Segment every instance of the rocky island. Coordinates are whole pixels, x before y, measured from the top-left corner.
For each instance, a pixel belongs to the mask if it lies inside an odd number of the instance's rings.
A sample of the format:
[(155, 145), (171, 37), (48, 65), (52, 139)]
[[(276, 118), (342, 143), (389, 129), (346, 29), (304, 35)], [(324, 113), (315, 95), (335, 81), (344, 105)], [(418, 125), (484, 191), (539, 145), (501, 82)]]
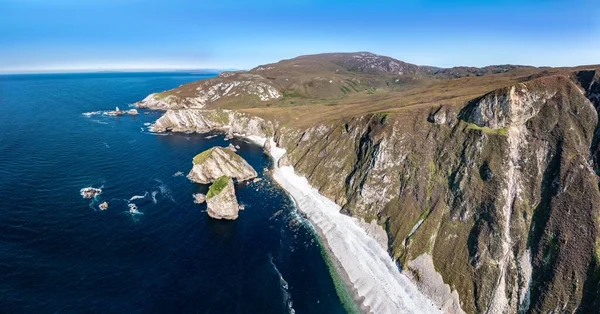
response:
[(209, 190), (206, 196), (207, 212), (210, 217), (217, 219), (221, 219), (234, 220), (238, 218), (239, 207), (235, 193), (235, 190), (232, 178), (227, 176), (221, 176), (215, 180), (213, 184), (209, 188)]
[(195, 156), (193, 160), (193, 167), (187, 177), (194, 182), (204, 184), (210, 183), (223, 176), (227, 176), (234, 179), (238, 182), (249, 180), (257, 177), (257, 173), (253, 167), (247, 163), (247, 161), (230, 149), (221, 147), (214, 147)]
[[(303, 56), (257, 67), (249, 71), (224, 72), (215, 78), (187, 84), (175, 89), (150, 95), (136, 107), (167, 111), (150, 128), (156, 132), (201, 132), (218, 131), (246, 136), (263, 145), (276, 160), (275, 179), (294, 197), (296, 203), (320, 232), (344, 276), (350, 278), (348, 287), (364, 312), (380, 313), (441, 312), (450, 313), (595, 313), (600, 305), (600, 178), (600, 122), (600, 66), (549, 68), (509, 65), (444, 68), (420, 66), (365, 52)], [(387, 250), (378, 246), (358, 225), (339, 212), (369, 222), (375, 222), (389, 240)], [(208, 182), (193, 171), (189, 177)], [(436, 306), (429, 309), (423, 295)], [(219, 186), (230, 186), (225, 178)], [(403, 266), (399, 271), (392, 260)], [(227, 213), (235, 212), (230, 204)]]

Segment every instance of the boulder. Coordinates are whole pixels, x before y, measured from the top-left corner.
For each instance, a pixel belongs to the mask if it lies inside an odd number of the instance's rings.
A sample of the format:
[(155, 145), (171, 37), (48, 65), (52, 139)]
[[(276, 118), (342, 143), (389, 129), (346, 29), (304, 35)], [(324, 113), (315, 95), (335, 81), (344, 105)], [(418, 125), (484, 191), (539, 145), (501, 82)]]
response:
[(90, 199), (93, 198), (102, 193), (102, 189), (99, 188), (87, 187), (80, 190), (80, 192), (81, 196), (86, 199)]
[(194, 199), (194, 203), (199, 204), (201, 204), (205, 202), (206, 200), (206, 195), (201, 193), (195, 193), (197, 194), (193, 194)]
[(221, 176), (215, 180), (215, 181), (209, 188), (209, 190), (206, 196), (207, 207), (208, 211), (207, 212), (210, 217), (217, 219), (223, 219), (234, 220), (238, 218), (239, 206), (235, 193), (234, 185), (231, 177), (225, 176)]
[(108, 209), (109, 205), (108, 202), (104, 201), (106, 202), (104, 202), (99, 205), (99, 209), (101, 210), (105, 210)]

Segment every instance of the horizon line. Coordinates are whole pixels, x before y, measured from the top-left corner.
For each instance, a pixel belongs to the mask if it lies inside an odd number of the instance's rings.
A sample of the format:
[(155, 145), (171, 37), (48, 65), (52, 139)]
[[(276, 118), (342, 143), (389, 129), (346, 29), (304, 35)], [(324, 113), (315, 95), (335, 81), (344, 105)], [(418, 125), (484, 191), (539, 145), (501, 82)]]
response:
[(4, 71), (0, 70), (0, 75), (16, 75), (39, 74), (72, 74), (95, 73), (138, 73), (161, 72), (207, 72), (203, 74), (218, 74), (222, 72), (233, 71), (238, 71), (242, 69), (234, 68), (116, 68), (108, 69), (90, 68), (88, 69), (66, 69), (30, 70), (14, 70)]

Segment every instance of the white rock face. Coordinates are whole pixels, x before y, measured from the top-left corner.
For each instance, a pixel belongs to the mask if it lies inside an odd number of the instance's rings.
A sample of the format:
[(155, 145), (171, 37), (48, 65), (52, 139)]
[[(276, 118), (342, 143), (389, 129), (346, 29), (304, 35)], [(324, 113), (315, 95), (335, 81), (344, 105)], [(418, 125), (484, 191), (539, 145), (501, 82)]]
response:
[(449, 285), (445, 284), (441, 275), (435, 269), (431, 255), (427, 254), (422, 254), (415, 259), (407, 262), (404, 272), (410, 279), (418, 285), (420, 290), (435, 303), (435, 305), (441, 309), (443, 313), (452, 314), (460, 314), (465, 313), (460, 306), (459, 296), (456, 290), (452, 290)]
[(476, 104), (473, 112), (470, 117), (471, 122), (483, 127), (487, 127), (493, 129), (497, 129), (512, 126), (518, 126), (523, 124), (537, 114), (541, 108), (541, 104), (553, 96), (553, 94), (542, 92), (530, 92), (525, 84), (521, 84), (507, 88), (495, 91), (485, 96)]
[(214, 147), (197, 155), (194, 159), (194, 165), (188, 176), (189, 179), (197, 183), (206, 184), (213, 182), (221, 176), (227, 176), (235, 179), (239, 182), (252, 179), (258, 176), (254, 168), (250, 165), (241, 157), (229, 149), (221, 147)]
[(164, 97), (158, 96), (160, 95), (156, 93), (154, 93), (149, 95), (141, 101), (134, 104), (137, 108), (144, 109), (165, 110), (177, 107), (180, 100), (175, 96), (171, 95)]
[(205, 133), (211, 131), (217, 131), (249, 137), (254, 136), (264, 138), (273, 133), (272, 125), (260, 118), (229, 110), (211, 110), (183, 109), (181, 110), (169, 110), (152, 125), (148, 129), (153, 132), (163, 132), (167, 131), (180, 132), (190, 132)]
[(221, 219), (234, 220), (238, 218), (239, 206), (235, 193), (233, 181), (231, 178), (227, 177), (222, 180), (226, 180), (226, 184), (224, 188), (220, 189), (217, 193), (212, 195), (210, 189), (206, 198), (207, 208), (207, 212), (210, 217), (217, 219)]
[[(250, 75), (244, 74), (238, 75), (239, 80), (232, 79), (224, 80), (222, 78), (228, 78), (236, 75), (236, 72), (230, 75), (224, 74), (218, 78), (207, 80), (196, 88), (196, 95), (184, 97), (184, 96), (173, 95), (163, 96), (159, 94), (151, 94), (141, 101), (135, 104), (135, 107), (159, 110), (177, 109), (192, 108), (201, 109), (222, 98), (227, 97), (234, 97), (244, 95), (257, 96), (262, 101), (267, 101), (280, 98), (282, 95), (276, 87), (261, 81), (264, 77), (257, 75)], [(173, 92), (177, 93), (177, 89)]]

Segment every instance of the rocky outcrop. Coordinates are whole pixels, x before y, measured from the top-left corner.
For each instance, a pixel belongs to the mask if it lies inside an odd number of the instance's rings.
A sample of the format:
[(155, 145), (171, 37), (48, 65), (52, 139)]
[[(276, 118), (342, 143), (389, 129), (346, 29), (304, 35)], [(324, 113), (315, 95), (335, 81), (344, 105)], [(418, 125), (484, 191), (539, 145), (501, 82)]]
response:
[(235, 193), (233, 181), (230, 177), (222, 176), (217, 179), (210, 187), (206, 196), (207, 212), (210, 217), (217, 219), (221, 219), (234, 220), (238, 218), (239, 207)]
[(149, 129), (154, 132), (163, 132), (167, 131), (182, 132), (190, 132), (205, 133), (211, 131), (219, 131), (232, 134), (265, 138), (273, 134), (273, 127), (271, 123), (257, 117), (230, 110), (208, 110), (185, 109), (181, 110), (169, 110), (158, 119)]
[(188, 176), (189, 179), (197, 183), (206, 184), (213, 182), (218, 178), (222, 176), (227, 176), (235, 179), (239, 182), (249, 180), (257, 177), (257, 173), (252, 166), (247, 163), (243, 158), (231, 150), (223, 147), (213, 147), (195, 156), (193, 160), (193, 167)]
[(197, 194), (193, 194), (194, 202), (196, 204), (201, 204), (205, 202), (206, 200), (206, 195), (201, 193), (195, 193)]
[(420, 286), (421, 291), (449, 312), (492, 313), (589, 312), (598, 302), (600, 243), (599, 237), (600, 195), (597, 172), (598, 114), (595, 107), (597, 74), (576, 75), (576, 79), (563, 76), (548, 76), (499, 89), (472, 101), (464, 108), (449, 105), (418, 108), (401, 114), (373, 113), (337, 121), (324, 122), (305, 128), (284, 126), (239, 114), (246, 121), (256, 121), (252, 129), (240, 130), (237, 114), (227, 113), (228, 120), (218, 118), (223, 111), (175, 110), (167, 112), (157, 123), (157, 130), (198, 131), (238, 129), (248, 136), (275, 137), (277, 144), (287, 150), (279, 165), (290, 165), (324, 195), (338, 204), (345, 213), (381, 224), (388, 233), (391, 255), (404, 266), (403, 271)]
[(225, 97), (237, 97), (241, 99), (245, 96), (256, 98), (257, 101), (264, 102), (282, 97), (282, 95), (278, 88), (270, 84), (266, 78), (256, 74), (242, 73), (234, 74), (234, 78), (223, 73), (223, 77), (218, 77), (214, 79), (204, 81), (198, 86), (190, 89), (186, 95), (179, 94), (159, 93), (151, 94), (141, 101), (134, 104), (137, 108), (160, 110), (175, 109), (194, 108), (198, 109), (203, 108)]
[(87, 187), (86, 188), (82, 188), (80, 191), (80, 194), (83, 198), (88, 199), (94, 198), (102, 193), (102, 189), (101, 188)]

